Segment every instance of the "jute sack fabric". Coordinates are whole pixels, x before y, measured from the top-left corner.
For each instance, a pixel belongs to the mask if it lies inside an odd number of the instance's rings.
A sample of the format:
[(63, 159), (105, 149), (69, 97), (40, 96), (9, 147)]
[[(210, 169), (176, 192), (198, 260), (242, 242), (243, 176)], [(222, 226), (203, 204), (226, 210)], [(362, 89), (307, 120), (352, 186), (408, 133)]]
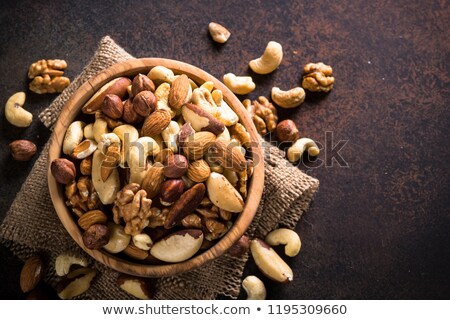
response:
[[(18, 193), (0, 228), (0, 241), (9, 248), (15, 255), (24, 260), (37, 253), (44, 257), (47, 265), (45, 279), (50, 285), (55, 286), (59, 279), (54, 272), (54, 260), (60, 253), (70, 251), (87, 258), (98, 273), (90, 289), (78, 299), (131, 299), (132, 297), (118, 288), (116, 284), (117, 272), (95, 261), (80, 249), (66, 231), (58, 218), (51, 201), (47, 185), (48, 141), (21, 189)], [(283, 152), (263, 141), (265, 166), (265, 184), (263, 196), (255, 217), (247, 233), (250, 237), (257, 236), (262, 237), (277, 226), (294, 228), (301, 216), (308, 208), (314, 194), (318, 189), (319, 181), (305, 174), (285, 161)], [(240, 258), (235, 258), (225, 254), (214, 261), (192, 271), (176, 276), (155, 279), (155, 299), (214, 299), (219, 295), (236, 298), (239, 294), (243, 269), (248, 258), (248, 254)], [(98, 49), (90, 62), (68, 88), (55, 99), (51, 105), (40, 114), (40, 119), (47, 127), (52, 128), (63, 106), (76, 89), (88, 79), (104, 69), (116, 63), (132, 58), (128, 53), (107, 36), (102, 39)]]

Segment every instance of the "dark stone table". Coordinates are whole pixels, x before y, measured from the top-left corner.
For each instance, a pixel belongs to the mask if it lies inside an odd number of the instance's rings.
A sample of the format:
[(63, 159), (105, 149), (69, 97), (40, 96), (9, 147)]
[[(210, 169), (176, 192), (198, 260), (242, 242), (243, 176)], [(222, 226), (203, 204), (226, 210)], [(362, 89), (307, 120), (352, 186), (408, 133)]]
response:
[[(199, 66), (220, 79), (225, 72), (253, 75), (257, 86), (250, 98), (269, 94), (274, 85), (287, 89), (300, 84), (303, 64), (320, 61), (332, 65), (336, 79), (335, 89), (328, 95), (308, 94), (305, 103), (296, 110), (280, 110), (280, 119), (293, 118), (303, 135), (314, 139), (324, 148), (318, 160), (300, 165), (301, 169), (320, 180), (321, 185), (309, 211), (296, 228), (304, 244), (300, 256), (288, 260), (296, 275), (292, 284), (284, 285), (267, 282), (269, 299), (437, 299), (450, 297), (449, 265), (450, 213), (449, 116), (450, 6), (448, 1), (393, 0), (389, 1), (189, 1), (95, 1), (68, 1), (2, 1), (0, 13), (0, 94), (3, 104), (12, 93), (27, 89), (27, 69), (32, 62), (44, 58), (60, 58), (68, 61), (67, 74), (72, 80), (88, 62), (102, 36), (110, 35), (135, 57), (155, 56), (177, 59)], [(51, 133), (37, 120), (37, 116), (56, 96), (28, 93), (27, 106), (35, 116), (32, 126), (26, 129), (15, 128), (6, 121), (1, 110), (1, 146), (0, 221), (6, 212), (33, 165), (33, 161), (20, 163), (11, 159), (7, 146), (11, 140), (26, 138), (35, 142), (40, 150)], [(284, 59), (278, 71), (266, 76), (256, 76), (249, 71), (247, 62), (260, 55), (270, 39), (280, 42), (284, 49)], [(18, 276), (22, 264), (2, 246), (0, 268), (1, 298), (21, 299)], [(210, 20), (222, 23), (231, 30), (232, 36), (226, 45), (215, 45), (208, 36), (207, 27)], [(250, 262), (245, 272), (261, 275)]]

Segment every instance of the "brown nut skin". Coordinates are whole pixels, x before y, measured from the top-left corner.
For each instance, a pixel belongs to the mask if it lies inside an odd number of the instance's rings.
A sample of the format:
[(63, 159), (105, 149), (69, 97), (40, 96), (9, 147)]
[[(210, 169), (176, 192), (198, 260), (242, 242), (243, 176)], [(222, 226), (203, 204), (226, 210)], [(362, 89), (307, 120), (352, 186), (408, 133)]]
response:
[(289, 142), (293, 143), (294, 142), (300, 138), (300, 134), (298, 129), (294, 121), (288, 119), (280, 122), (276, 127), (277, 137), (280, 142)]
[(225, 129), (225, 125), (220, 121), (216, 119), (213, 115), (199, 106), (191, 103), (186, 103), (188, 104), (183, 105), (182, 110), (183, 118), (188, 119), (187, 115), (191, 114), (195, 114), (198, 118), (203, 120), (199, 123), (205, 124), (203, 126), (199, 125), (197, 129), (194, 124), (192, 124), (194, 129), (198, 131), (208, 131), (213, 133), (217, 135), (221, 134)]
[(51, 172), (57, 182), (63, 184), (68, 184), (74, 180), (76, 176), (76, 169), (74, 163), (67, 159), (63, 158), (59, 158), (54, 160), (53, 160), (51, 164)]
[(109, 230), (107, 226), (102, 224), (92, 224), (83, 234), (82, 239), (84, 244), (88, 249), (93, 250), (100, 249), (109, 242), (110, 234)]
[(152, 80), (145, 75), (140, 73), (134, 77), (132, 82), (131, 93), (132, 97), (134, 97), (139, 93), (142, 91), (149, 91), (154, 92), (155, 90), (155, 85)]
[(134, 111), (138, 114), (143, 117), (145, 117), (149, 115), (154, 111), (155, 111), (157, 103), (157, 100), (154, 94), (150, 91), (146, 90), (147, 91), (141, 91), (134, 96), (133, 101), (133, 105)]
[(182, 194), (181, 196), (174, 204), (171, 208), (166, 219), (164, 226), (167, 230), (179, 224), (184, 217), (192, 213), (198, 206), (203, 199), (206, 191), (206, 186), (202, 183), (200, 183), (195, 185), (191, 188)]
[(160, 201), (163, 202), (168, 203), (172, 203), (179, 199), (182, 194), (183, 194), (185, 185), (183, 180), (181, 179), (169, 179), (162, 184), (160, 195)]
[(250, 239), (245, 234), (238, 239), (238, 241), (233, 244), (228, 251), (229, 254), (234, 257), (240, 257), (244, 255), (249, 249), (250, 243)]
[(118, 119), (122, 117), (123, 111), (123, 103), (120, 97), (116, 95), (112, 94), (107, 94), (109, 95), (106, 95), (103, 101), (102, 108), (102, 112), (107, 116), (113, 119)]
[(142, 122), (145, 118), (143, 117), (136, 112), (133, 106), (133, 100), (130, 98), (124, 102), (123, 107), (123, 113), (122, 117), (125, 122), (129, 124), (134, 124)]
[(145, 121), (142, 127), (142, 132), (141, 136), (147, 136), (151, 137), (160, 134), (163, 130), (169, 126), (171, 119), (170, 113), (166, 110), (158, 109), (150, 114), (149, 116), (145, 118)]
[(25, 293), (29, 292), (35, 288), (39, 283), (43, 277), (44, 271), (44, 267), (43, 260), (38, 256), (33, 256), (26, 260), (21, 272), (20, 277), (20, 286), (23, 292)]
[(28, 140), (15, 140), (9, 144), (10, 151), (13, 158), (18, 161), (29, 161), (35, 154), (37, 149), (36, 145), (32, 142)]
[(189, 164), (188, 161), (185, 156), (179, 154), (175, 154), (173, 155), (172, 155), (167, 158), (167, 162), (164, 168), (164, 175), (168, 178), (180, 178), (187, 172)]

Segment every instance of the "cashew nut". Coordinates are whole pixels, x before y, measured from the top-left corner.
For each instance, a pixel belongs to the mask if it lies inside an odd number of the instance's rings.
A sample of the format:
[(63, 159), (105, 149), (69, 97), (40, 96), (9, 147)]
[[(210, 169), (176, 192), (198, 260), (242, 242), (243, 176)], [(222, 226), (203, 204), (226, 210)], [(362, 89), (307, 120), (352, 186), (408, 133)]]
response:
[(195, 104), (199, 106), (206, 111), (212, 114), (215, 114), (216, 105), (213, 99), (210, 91), (204, 87), (201, 87), (194, 90), (193, 91), (191, 101)]
[(84, 137), (87, 139), (95, 140), (94, 134), (93, 131), (93, 123), (88, 123), (84, 128)]
[(121, 154), (121, 158), (120, 165), (123, 169), (125, 166), (125, 162), (127, 162), (128, 158), (130, 145), (134, 142), (139, 139), (139, 134), (137, 130), (134, 126), (126, 124), (117, 127), (113, 130), (113, 134), (114, 133), (118, 136), (122, 143)]
[(84, 134), (83, 130), (86, 124), (84, 122), (80, 121), (76, 121), (72, 123), (71, 123), (67, 129), (65, 135), (63, 142), (63, 153), (67, 155), (70, 155), (78, 144), (83, 140)]
[(157, 88), (154, 93), (154, 94), (157, 99), (157, 109), (161, 109), (169, 111), (171, 118), (174, 118), (176, 114), (170, 107), (168, 103), (168, 99), (170, 90), (170, 84), (166, 82), (165, 82), (160, 85)]
[(200, 87), (201, 88), (203, 88), (209, 91), (209, 92), (213, 92), (212, 91), (214, 87), (214, 83), (211, 81), (207, 81), (203, 83)]
[(143, 250), (146, 251), (150, 250), (150, 249), (153, 244), (153, 242), (149, 235), (145, 233), (141, 233), (133, 236), (132, 237), (133, 244), (138, 248)]
[(71, 253), (63, 253), (58, 256), (55, 261), (55, 271), (58, 276), (64, 276), (68, 274), (72, 265), (78, 265), (83, 267), (87, 267), (88, 263), (86, 259), (81, 257), (79, 257)]
[(300, 160), (301, 157), (306, 150), (310, 156), (317, 156), (320, 152), (320, 151), (317, 145), (312, 139), (308, 138), (300, 138), (302, 139), (298, 139), (288, 150), (287, 153), (287, 157), (290, 162), (294, 163)]
[(130, 168), (130, 178), (129, 183), (136, 183), (141, 184), (146, 172), (146, 160), (149, 155), (154, 156), (159, 153), (161, 149), (157, 143), (153, 138), (149, 137), (141, 137), (131, 144), (129, 148), (128, 160), (127, 161)]
[(285, 254), (290, 257), (294, 257), (299, 253), (301, 246), (301, 241), (299, 235), (295, 231), (285, 228), (281, 228), (274, 230), (266, 235), (265, 242), (272, 246), (276, 246), (281, 244), (285, 246)]
[(147, 75), (156, 85), (158, 85), (164, 82), (171, 84), (172, 82), (175, 78), (173, 71), (163, 66), (155, 66), (155, 67), (151, 69)]
[(211, 95), (213, 100), (217, 107), (215, 110), (215, 117), (227, 126), (231, 126), (235, 124), (239, 121), (239, 119), (237, 115), (223, 99), (223, 95), (222, 91), (217, 89), (217, 90), (212, 91)]
[(219, 24), (214, 22), (210, 22), (208, 26), (209, 32), (214, 41), (218, 43), (225, 43), (229, 38), (231, 34), (229, 30), (226, 29), (226, 28)]
[(266, 298), (266, 289), (264, 284), (258, 277), (251, 275), (245, 278), (242, 283), (242, 287), (243, 287), (247, 294), (247, 300), (265, 300)]
[(5, 116), (8, 122), (15, 126), (20, 127), (26, 127), (30, 126), (32, 121), (33, 115), (21, 107), (25, 104), (26, 94), (23, 92), (17, 92), (10, 97), (7, 101), (5, 107)]
[(225, 140), (226, 141), (230, 141), (231, 137), (230, 138), (230, 133), (227, 127), (226, 126), (224, 130), (221, 134), (217, 135), (217, 138), (221, 138)]
[(284, 91), (277, 87), (273, 87), (271, 93), (272, 100), (279, 106), (283, 108), (292, 108), (296, 107), (300, 105), (304, 102), (305, 98), (305, 93), (304, 89), (300, 87), (296, 87), (291, 89), (287, 91)]
[(119, 175), (117, 168), (113, 168), (108, 178), (104, 182), (101, 175), (101, 167), (104, 160), (105, 156), (100, 150), (96, 150), (93, 155), (92, 166), (92, 182), (94, 187), (98, 194), (100, 201), (104, 204), (110, 204), (114, 202), (116, 195), (120, 188), (120, 184)]
[(100, 140), (97, 147), (103, 154), (106, 154), (108, 147), (114, 144), (116, 144), (120, 146), (121, 142), (120, 138), (114, 133), (107, 133), (101, 135)]
[(98, 112), (95, 115), (95, 121), (93, 125), (93, 131), (94, 139), (95, 139), (97, 143), (99, 143), (101, 135), (107, 133), (108, 133), (108, 129), (107, 122), (102, 113)]
[(171, 121), (166, 129), (163, 130), (161, 134), (165, 143), (167, 147), (167, 148), (171, 149), (174, 153), (178, 153), (178, 148), (177, 143), (178, 135), (180, 131), (180, 127), (178, 123), (175, 121)]
[(273, 72), (280, 64), (282, 60), (283, 56), (282, 45), (274, 41), (270, 41), (267, 45), (263, 54), (260, 58), (255, 59), (249, 62), (249, 66), (255, 73), (262, 74), (267, 74)]
[(224, 75), (223, 79), (224, 83), (233, 93), (242, 95), (247, 94), (251, 92), (255, 89), (256, 85), (255, 84), (250, 76), (237, 76), (232, 73), (229, 73)]

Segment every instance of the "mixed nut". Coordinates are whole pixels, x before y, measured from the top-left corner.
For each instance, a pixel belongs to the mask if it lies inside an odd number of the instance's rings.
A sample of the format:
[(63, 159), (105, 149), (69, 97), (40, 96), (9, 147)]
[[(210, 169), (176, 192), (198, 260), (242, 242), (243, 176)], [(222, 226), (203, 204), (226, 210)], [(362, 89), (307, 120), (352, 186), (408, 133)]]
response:
[[(192, 85), (193, 81), (185, 74), (176, 75), (170, 70), (160, 65), (151, 69), (147, 75), (139, 74), (132, 79), (120, 77), (108, 82), (90, 98), (82, 108), (86, 120), (73, 122), (67, 127), (61, 151), (66, 156), (54, 160), (51, 165), (51, 171), (56, 181), (65, 185), (66, 202), (73, 212), (79, 226), (83, 231), (82, 239), (85, 247), (91, 250), (103, 249), (111, 253), (122, 254), (145, 263), (174, 263), (187, 260), (203, 249), (209, 247), (229, 230), (238, 214), (243, 211), (248, 182), (252, 173), (252, 161), (246, 156), (250, 143), (250, 136), (236, 114), (223, 98), (222, 92), (214, 87), (213, 82)], [(156, 230), (163, 231), (158, 238)], [(264, 100), (263, 107), (269, 102)]]

